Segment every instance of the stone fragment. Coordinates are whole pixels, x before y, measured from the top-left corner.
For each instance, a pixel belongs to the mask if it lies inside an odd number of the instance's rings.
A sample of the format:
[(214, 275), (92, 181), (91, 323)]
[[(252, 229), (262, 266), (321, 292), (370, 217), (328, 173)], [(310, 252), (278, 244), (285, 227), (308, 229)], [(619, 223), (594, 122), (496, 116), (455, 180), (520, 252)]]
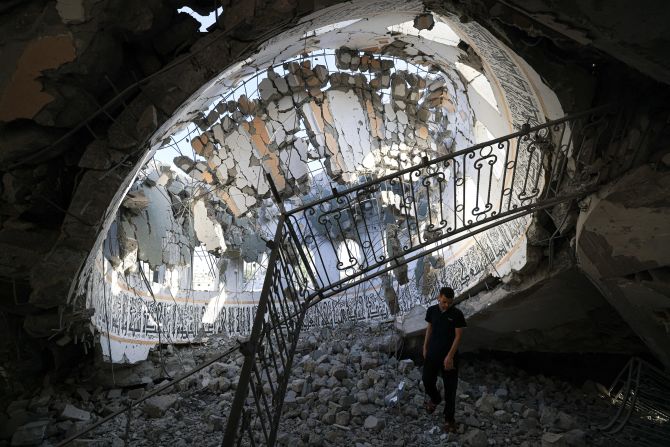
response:
[(535, 418), (524, 418), (519, 421), (519, 428), (527, 432), (531, 430), (537, 429), (539, 425), (539, 421)]
[(335, 423), (342, 426), (347, 426), (349, 423), (350, 419), (350, 415), (348, 411), (341, 411), (336, 414)]
[(322, 86), (326, 84), (328, 80), (329, 74), (328, 69), (323, 65), (318, 65), (314, 67), (314, 73), (321, 83)]
[(70, 404), (66, 404), (66, 405), (61, 414), (61, 418), (63, 419), (75, 421), (83, 421), (85, 422), (91, 420), (91, 415), (88, 411), (82, 410)]
[(351, 64), (352, 56), (348, 49), (344, 48), (340, 48), (336, 53), (336, 65), (339, 69), (344, 70), (349, 69)]
[(331, 425), (334, 423), (335, 423), (336, 416), (334, 413), (330, 412), (326, 412), (322, 417), (322, 422)]
[(371, 415), (365, 419), (364, 424), (364, 428), (369, 430), (376, 431), (381, 430), (384, 426), (384, 422), (380, 419), (375, 416)]
[(288, 94), (290, 91), (288, 84), (285, 78), (283, 77), (279, 77), (273, 80), (275, 86), (280, 93), (284, 95)]
[(289, 86), (292, 91), (296, 91), (302, 89), (304, 86), (304, 81), (302, 77), (297, 74), (289, 74), (286, 78), (287, 82)]
[(542, 435), (541, 442), (541, 447), (569, 447), (567, 440), (564, 434), (554, 433), (547, 432)]
[(541, 409), (540, 415), (540, 421), (543, 426), (549, 427), (553, 426), (558, 417), (558, 413), (557, 410), (550, 406), (546, 406)]
[(264, 102), (268, 102), (275, 98), (278, 94), (277, 90), (270, 79), (266, 78), (259, 83), (259, 93), (261, 98)]
[(334, 377), (340, 381), (344, 379), (348, 376), (347, 368), (343, 365), (336, 365), (331, 369), (330, 374), (333, 378)]
[(471, 415), (472, 416), (468, 416), (465, 420), (465, 425), (469, 427), (480, 427), (481, 425), (481, 423), (475, 416)]
[(177, 402), (178, 396), (173, 394), (171, 395), (162, 395), (154, 396), (146, 400), (143, 408), (143, 412), (150, 418), (159, 418), (163, 416), (167, 410), (173, 406)]
[(485, 394), (477, 400), (475, 404), (476, 408), (477, 408), (484, 413), (493, 413), (497, 409), (503, 409), (503, 402), (497, 397), (493, 395), (489, 394)]
[(488, 447), (488, 439), (486, 435), (482, 430), (476, 429), (472, 429), (463, 435), (461, 439), (464, 446), (473, 447)]
[(288, 390), (284, 399), (284, 403), (288, 405), (290, 405), (296, 403), (297, 395), (296, 391), (292, 390)]
[(397, 118), (399, 123), (403, 125), (407, 125), (408, 124), (408, 120), (407, 115), (404, 111), (400, 110), (396, 113)]
[(24, 425), (18, 428), (14, 433), (11, 440), (11, 446), (30, 446), (42, 444), (49, 421), (36, 421)]
[(225, 423), (225, 418), (219, 415), (216, 415), (212, 414), (207, 417), (208, 424), (214, 432), (215, 431), (222, 431), (224, 427)]
[(245, 115), (251, 115), (255, 113), (256, 109), (256, 102), (250, 99), (245, 95), (241, 95), (238, 101), (238, 106), (240, 111)]
[(139, 190), (135, 191), (132, 191), (127, 194), (122, 203), (122, 207), (133, 210), (140, 210), (145, 209), (149, 206), (150, 202), (148, 198), (145, 195), (143, 190)]

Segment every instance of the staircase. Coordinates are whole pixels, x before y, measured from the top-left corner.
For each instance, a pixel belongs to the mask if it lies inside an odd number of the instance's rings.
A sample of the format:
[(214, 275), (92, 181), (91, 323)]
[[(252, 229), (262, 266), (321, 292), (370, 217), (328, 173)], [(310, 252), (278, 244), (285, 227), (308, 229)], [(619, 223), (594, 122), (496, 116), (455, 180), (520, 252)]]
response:
[(273, 241), (268, 244), (272, 250), (251, 334), (242, 349), (245, 359), (224, 435), (223, 446), (274, 445), (298, 339), (308, 310), (319, 302), (383, 274), (401, 275), (403, 266), (426, 255), (491, 228), (541, 210), (551, 210), (555, 205), (584, 197), (605, 181), (602, 170), (592, 170), (591, 166), (615, 145), (620, 145), (628, 122), (617, 107), (605, 106), (532, 127), (525, 125), (518, 132), (431, 160), (425, 159), (418, 165), (342, 190), (333, 189), (330, 196), (293, 209), (283, 209), (281, 195), (271, 186), (281, 213)]

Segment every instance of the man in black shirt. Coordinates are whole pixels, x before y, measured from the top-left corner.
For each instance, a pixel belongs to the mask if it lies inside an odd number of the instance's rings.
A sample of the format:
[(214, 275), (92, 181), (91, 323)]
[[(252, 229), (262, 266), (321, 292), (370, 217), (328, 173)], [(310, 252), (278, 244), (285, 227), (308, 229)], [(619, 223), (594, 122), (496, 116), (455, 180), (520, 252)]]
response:
[(462, 312), (453, 306), (454, 290), (448, 287), (442, 287), (437, 298), (438, 304), (428, 307), (425, 319), (428, 323), (423, 348), (423, 354), (425, 361), (423, 369), (423, 383), (429, 398), (424, 404), (429, 414), (433, 413), (436, 407), (441, 402), (441, 397), (436, 387), (437, 375), (441, 373), (444, 386), (445, 404), (444, 413), (446, 430), (452, 432), (456, 431), (454, 416), (455, 412), (455, 403), (458, 380), (458, 349), (466, 323)]

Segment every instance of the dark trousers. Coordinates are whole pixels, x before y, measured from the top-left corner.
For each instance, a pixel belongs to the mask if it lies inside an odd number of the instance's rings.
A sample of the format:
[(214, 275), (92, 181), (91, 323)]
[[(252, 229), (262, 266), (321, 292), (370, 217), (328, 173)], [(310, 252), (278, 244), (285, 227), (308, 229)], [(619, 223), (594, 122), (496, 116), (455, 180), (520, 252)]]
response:
[(454, 420), (455, 412), (455, 403), (458, 381), (458, 355), (454, 360), (454, 369), (450, 370), (444, 370), (443, 359), (426, 359), (423, 368), (423, 376), (422, 378), (425, 390), (432, 402), (436, 405), (440, 403), (441, 398), (437, 389), (436, 385), (438, 374), (441, 374), (444, 387), (444, 396), (445, 404), (444, 411), (445, 419), (450, 421)]

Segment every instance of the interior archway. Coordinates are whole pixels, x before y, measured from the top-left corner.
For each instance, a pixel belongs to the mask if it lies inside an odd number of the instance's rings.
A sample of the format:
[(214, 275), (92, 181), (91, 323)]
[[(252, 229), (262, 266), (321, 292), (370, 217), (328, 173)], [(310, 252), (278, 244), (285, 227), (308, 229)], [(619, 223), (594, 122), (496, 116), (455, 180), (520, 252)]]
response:
[[(250, 330), (254, 304), (257, 300), (264, 270), (261, 262), (253, 273), (246, 266), (258, 264), (266, 251), (265, 240), (271, 240), (279, 211), (264, 175), (269, 173), (287, 209), (330, 194), (332, 189), (354, 185), (421, 162), (511, 133), (523, 124), (538, 124), (563, 115), (558, 99), (523, 60), (476, 23), (462, 24), (454, 17), (420, 13), (419, 5), (405, 4), (390, 15), (363, 5), (357, 11), (337, 5), (263, 44), (253, 57), (235, 64), (206, 84), (154, 135), (151, 155), (127, 196), (107, 239), (112, 250), (98, 257), (92, 276), (115, 270), (117, 274), (87, 290), (88, 300), (97, 310), (94, 322), (99, 330), (112, 334), (100, 344), (116, 361), (133, 360), (123, 354), (127, 343), (141, 342), (145, 354), (152, 341), (158, 342), (160, 329), (145, 323), (155, 311), (171, 315), (173, 332), (166, 339), (184, 343), (210, 332), (245, 333)], [(340, 308), (358, 307), (351, 303), (377, 296), (379, 310), (367, 314), (382, 317), (392, 314), (383, 304), (382, 289), (400, 296), (399, 308), (405, 310), (431, 299), (437, 283), (450, 283), (458, 293), (473, 287), (488, 276), (501, 277), (524, 267), (526, 260), (525, 232), (531, 220), (525, 218), (462, 241), (439, 253), (431, 268), (426, 262), (411, 263), (412, 280), (377, 281), (337, 301)], [(379, 200), (372, 200), (363, 212), (376, 214), (380, 243), (386, 243), (385, 213), (398, 207), (398, 198), (390, 191)], [(320, 257), (333, 257), (332, 273), (350, 267), (355, 258), (340, 259), (342, 242), (328, 241), (327, 231), (317, 243)], [(100, 294), (103, 283), (125, 281), (156, 290), (152, 293), (118, 293)], [(490, 156), (496, 161), (485, 174), (493, 184), (500, 182), (504, 161), (493, 147)], [(214, 285), (207, 290), (194, 290), (193, 277)], [(461, 187), (475, 195), (474, 179), (468, 175)], [(114, 321), (109, 308), (130, 312)], [(98, 297), (103, 296), (115, 303), (105, 311)], [(136, 268), (136, 262), (149, 263), (149, 275)], [(502, 197), (483, 197), (482, 204), (496, 202)], [(452, 219), (477, 219), (459, 212)], [(171, 271), (172, 288), (161, 270)], [(219, 315), (213, 317), (211, 302), (216, 302)], [(154, 209), (153, 201), (163, 203), (160, 211)], [(194, 252), (201, 257), (196, 267)]]

